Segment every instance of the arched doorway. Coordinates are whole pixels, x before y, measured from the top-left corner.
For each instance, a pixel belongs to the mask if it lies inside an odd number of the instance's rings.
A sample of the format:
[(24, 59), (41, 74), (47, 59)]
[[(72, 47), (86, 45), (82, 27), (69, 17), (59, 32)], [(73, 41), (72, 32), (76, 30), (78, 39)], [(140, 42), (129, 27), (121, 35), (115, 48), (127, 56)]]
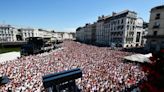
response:
[(18, 41), (22, 41), (23, 40), (21, 35), (16, 35), (17, 42)]

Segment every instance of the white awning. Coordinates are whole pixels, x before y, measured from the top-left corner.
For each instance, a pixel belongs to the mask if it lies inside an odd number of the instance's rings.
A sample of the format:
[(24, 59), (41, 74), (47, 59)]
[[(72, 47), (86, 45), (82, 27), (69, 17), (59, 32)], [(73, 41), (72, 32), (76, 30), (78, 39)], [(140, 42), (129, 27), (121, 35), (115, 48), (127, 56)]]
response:
[(149, 57), (152, 57), (152, 54), (144, 54), (146, 55), (142, 54), (135, 54), (133, 55), (124, 57), (124, 59), (131, 61), (143, 63), (145, 62), (150, 63)]
[(10, 52), (6, 53), (0, 54), (0, 63), (7, 61), (14, 60), (18, 58), (19, 56), (20, 58), (20, 52)]

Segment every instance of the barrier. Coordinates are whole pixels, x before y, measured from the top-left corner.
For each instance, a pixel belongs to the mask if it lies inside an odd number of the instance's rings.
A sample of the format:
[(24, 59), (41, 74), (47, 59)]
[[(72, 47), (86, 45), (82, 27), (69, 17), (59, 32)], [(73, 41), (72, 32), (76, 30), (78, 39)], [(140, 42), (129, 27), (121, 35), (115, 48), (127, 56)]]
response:
[(64, 71), (57, 73), (46, 75), (42, 77), (43, 83), (43, 85), (47, 92), (60, 92), (61, 90), (65, 90), (69, 92), (79, 92), (79, 90), (77, 86), (76, 85), (75, 80), (82, 77), (82, 70), (78, 68), (70, 70), (67, 71)]

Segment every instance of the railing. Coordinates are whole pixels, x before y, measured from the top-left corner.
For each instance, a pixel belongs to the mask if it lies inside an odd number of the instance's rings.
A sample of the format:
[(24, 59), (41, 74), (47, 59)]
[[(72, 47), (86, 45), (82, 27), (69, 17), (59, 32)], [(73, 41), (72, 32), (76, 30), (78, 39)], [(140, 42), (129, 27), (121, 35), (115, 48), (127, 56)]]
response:
[(57, 73), (47, 75), (42, 77), (43, 81), (43, 85), (47, 92), (62, 92), (60, 91), (65, 90), (69, 92), (79, 92), (79, 90), (76, 85), (75, 80), (82, 77), (82, 70), (78, 68), (70, 70), (67, 71), (64, 71)]
[(145, 36), (143, 37), (145, 38), (164, 38), (164, 35), (147, 35)]

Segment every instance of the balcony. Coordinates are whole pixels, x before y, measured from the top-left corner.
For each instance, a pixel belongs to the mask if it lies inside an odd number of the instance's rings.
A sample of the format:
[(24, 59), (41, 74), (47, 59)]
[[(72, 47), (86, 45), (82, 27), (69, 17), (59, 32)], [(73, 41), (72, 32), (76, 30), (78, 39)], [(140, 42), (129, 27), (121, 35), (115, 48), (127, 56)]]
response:
[(156, 19), (156, 20), (161, 18), (158, 16), (154, 18)]
[(144, 36), (144, 38), (164, 38), (164, 35), (146, 35), (148, 36)]
[(159, 25), (155, 25), (154, 24), (153, 29), (159, 29), (161, 27)]

